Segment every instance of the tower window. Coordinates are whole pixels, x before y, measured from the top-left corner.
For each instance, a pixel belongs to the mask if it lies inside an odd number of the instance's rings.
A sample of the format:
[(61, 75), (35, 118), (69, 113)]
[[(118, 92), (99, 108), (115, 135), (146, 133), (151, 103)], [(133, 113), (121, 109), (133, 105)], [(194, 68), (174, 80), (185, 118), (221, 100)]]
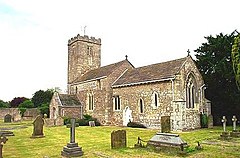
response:
[(93, 50), (91, 46), (88, 46), (87, 50), (88, 49), (87, 53), (88, 57), (88, 64), (91, 65), (93, 64)]

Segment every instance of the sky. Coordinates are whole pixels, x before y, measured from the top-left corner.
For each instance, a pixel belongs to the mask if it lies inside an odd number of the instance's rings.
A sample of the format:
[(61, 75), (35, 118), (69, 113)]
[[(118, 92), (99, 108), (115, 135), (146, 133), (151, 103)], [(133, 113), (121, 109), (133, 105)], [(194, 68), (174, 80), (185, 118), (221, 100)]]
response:
[(50, 88), (59, 87), (64, 92), (66, 92), (67, 84), (67, 41), (78, 34), (84, 35), (83, 27), (86, 26), (85, 35), (101, 38), (102, 42), (101, 51), (101, 65), (103, 66), (124, 60), (126, 55), (128, 55), (128, 59), (135, 67), (139, 67), (184, 57), (187, 56), (187, 50), (189, 49), (193, 58), (195, 54), (194, 50), (201, 46), (206, 41), (204, 37), (221, 33), (229, 34), (236, 30), (240, 31), (240, 16), (239, 12), (240, 0), (169, 0), (165, 1), (157, 0), (64, 0), (0, 0), (0, 99), (6, 101), (10, 101), (15, 97), (24, 97), (31, 98), (34, 93), (39, 90), (46, 90)]

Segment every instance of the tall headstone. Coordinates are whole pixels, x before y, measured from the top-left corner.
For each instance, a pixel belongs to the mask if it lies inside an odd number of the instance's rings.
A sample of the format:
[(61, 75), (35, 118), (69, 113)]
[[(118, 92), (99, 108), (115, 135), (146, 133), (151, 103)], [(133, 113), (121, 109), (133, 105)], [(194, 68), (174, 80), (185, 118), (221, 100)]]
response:
[(233, 137), (240, 137), (240, 131), (236, 129), (236, 127), (237, 119), (235, 115), (234, 115), (232, 119), (233, 125), (233, 130), (234, 131), (230, 132), (230, 136)]
[(226, 131), (226, 124), (227, 120), (225, 116), (224, 115), (222, 119), (223, 127), (223, 131), (221, 135), (219, 136), (224, 139), (228, 139), (229, 137), (229, 132)]
[(83, 154), (82, 147), (80, 147), (79, 148), (78, 143), (75, 142), (75, 127), (80, 125), (75, 123), (75, 119), (71, 119), (71, 124), (68, 124), (67, 127), (70, 128), (70, 142), (66, 144), (68, 145), (66, 146), (64, 146), (62, 152), (61, 150), (61, 155), (65, 157), (75, 157), (82, 156)]
[(236, 125), (237, 119), (235, 115), (234, 115), (232, 119), (233, 125), (233, 131), (236, 131)]
[(5, 115), (4, 119), (4, 123), (8, 123), (12, 122), (12, 116), (10, 114), (6, 114), (8, 115)]
[(5, 144), (8, 139), (7, 139), (5, 135), (0, 135), (0, 158), (3, 158), (2, 154), (3, 142)]
[(122, 148), (126, 147), (126, 142), (127, 144), (126, 137), (126, 130), (120, 130), (116, 131), (113, 131), (111, 134), (111, 148)]
[(170, 125), (170, 116), (162, 116), (161, 119), (161, 132), (164, 133), (169, 133), (171, 129), (169, 128), (171, 128)]
[(222, 119), (223, 127), (223, 132), (226, 132), (226, 124), (227, 120), (225, 116), (224, 115)]
[(44, 137), (44, 136), (43, 130), (44, 120), (41, 115), (38, 115), (34, 121), (33, 124), (33, 133), (31, 138), (39, 138)]

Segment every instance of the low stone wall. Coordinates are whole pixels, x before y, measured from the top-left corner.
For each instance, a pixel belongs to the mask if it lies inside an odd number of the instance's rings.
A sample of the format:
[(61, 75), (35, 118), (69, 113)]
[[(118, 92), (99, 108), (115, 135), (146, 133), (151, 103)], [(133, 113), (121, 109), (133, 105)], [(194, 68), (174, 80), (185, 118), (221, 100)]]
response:
[[(10, 114), (12, 117), (12, 121), (20, 121), (21, 119), (21, 117), (20, 112), (18, 108), (0, 108), (0, 119), (4, 119), (4, 117), (8, 114)], [(24, 114), (23, 119), (26, 120), (31, 120), (35, 118), (36, 118), (36, 116), (40, 114), (40, 113), (37, 108), (30, 108), (32, 109), (27, 109), (25, 113)]]
[(4, 119), (4, 117), (8, 114), (10, 114), (12, 117), (12, 121), (20, 121), (21, 119), (20, 110), (19, 112), (18, 108), (0, 108), (0, 118), (3, 119)]

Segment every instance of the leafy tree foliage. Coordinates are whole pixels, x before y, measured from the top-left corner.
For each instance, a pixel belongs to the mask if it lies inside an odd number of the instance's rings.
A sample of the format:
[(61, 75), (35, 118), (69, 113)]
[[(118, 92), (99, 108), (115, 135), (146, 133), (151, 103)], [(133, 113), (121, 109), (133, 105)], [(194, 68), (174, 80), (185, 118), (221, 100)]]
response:
[(8, 108), (10, 106), (8, 102), (4, 102), (3, 100), (0, 100), (0, 108)]
[(240, 47), (239, 49), (240, 45), (240, 35), (239, 33), (237, 37), (235, 37), (233, 46), (232, 47), (232, 55), (231, 53), (232, 57), (233, 69), (235, 75), (236, 83), (237, 86), (239, 91), (240, 91)]
[(10, 107), (12, 108), (16, 108), (22, 103), (26, 100), (28, 99), (24, 97), (15, 97), (10, 103)]
[(32, 101), (28, 99), (27, 101), (26, 99), (23, 103), (19, 104), (18, 108), (33, 108), (34, 106)]
[(42, 115), (47, 114), (48, 117), (49, 115), (49, 103), (44, 103), (46, 104), (43, 104), (37, 108), (40, 110), (41, 114), (44, 114)]
[(49, 89), (45, 91), (41, 90), (40, 90), (36, 92), (35, 92), (32, 98), (32, 101), (34, 105), (34, 107), (39, 107), (43, 104), (49, 104), (53, 95), (54, 91), (50, 89)]
[(204, 79), (207, 88), (205, 92), (206, 96), (212, 103), (212, 113), (214, 117), (214, 123), (221, 124), (221, 117), (224, 115), (228, 117), (228, 120), (230, 120), (232, 116), (240, 113), (240, 95), (235, 84), (235, 79), (232, 65), (231, 60), (231, 49), (234, 38), (236, 35), (235, 31), (229, 35), (227, 34), (225, 35), (221, 33), (215, 37), (211, 36), (205, 37), (208, 42), (202, 44), (199, 48), (195, 50), (197, 59), (196, 62), (199, 69)]

